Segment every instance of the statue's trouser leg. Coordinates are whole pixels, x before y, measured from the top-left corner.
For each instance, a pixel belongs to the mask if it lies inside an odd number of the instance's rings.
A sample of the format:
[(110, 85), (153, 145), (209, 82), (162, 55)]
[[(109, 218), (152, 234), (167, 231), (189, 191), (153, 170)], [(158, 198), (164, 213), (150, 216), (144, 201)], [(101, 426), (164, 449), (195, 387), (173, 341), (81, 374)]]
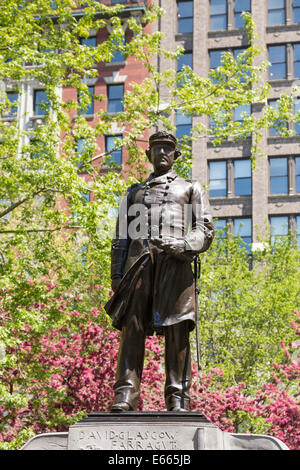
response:
[(122, 330), (122, 334), (118, 358), (118, 362), (114, 390), (115, 395), (114, 400), (114, 404), (125, 402), (129, 404), (133, 410), (136, 410), (138, 403), (140, 387), (141, 377), (143, 369), (145, 344), (145, 335), (144, 331), (140, 329), (134, 316)]
[(191, 356), (189, 338), (189, 326), (187, 321), (185, 321), (171, 326), (165, 327), (165, 364), (166, 372), (165, 395), (165, 400), (168, 411), (175, 407), (188, 410), (190, 400), (189, 391), (191, 384)]

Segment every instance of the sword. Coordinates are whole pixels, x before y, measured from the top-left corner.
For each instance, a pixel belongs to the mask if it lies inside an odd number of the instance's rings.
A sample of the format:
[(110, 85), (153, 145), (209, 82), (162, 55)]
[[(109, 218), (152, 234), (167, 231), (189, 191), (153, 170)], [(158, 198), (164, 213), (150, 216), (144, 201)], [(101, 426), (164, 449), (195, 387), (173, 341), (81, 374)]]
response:
[(197, 361), (198, 369), (200, 372), (201, 368), (200, 345), (199, 336), (199, 326), (198, 297), (200, 291), (198, 285), (198, 279), (200, 278), (201, 270), (201, 261), (199, 255), (197, 255), (194, 259), (194, 267), (195, 289), (195, 307), (196, 313), (195, 317), (196, 323), (196, 337), (197, 357)]

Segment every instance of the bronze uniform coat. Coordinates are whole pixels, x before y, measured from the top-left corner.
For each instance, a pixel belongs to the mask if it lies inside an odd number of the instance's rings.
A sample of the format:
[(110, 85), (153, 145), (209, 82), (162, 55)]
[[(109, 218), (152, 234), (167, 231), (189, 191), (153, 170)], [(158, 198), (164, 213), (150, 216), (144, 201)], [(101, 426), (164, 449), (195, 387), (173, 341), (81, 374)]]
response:
[[(194, 282), (191, 262), (194, 256), (208, 249), (214, 237), (214, 228), (207, 195), (200, 183), (182, 179), (172, 171), (162, 176), (150, 175), (146, 181), (130, 187), (120, 206), (119, 216), (111, 253), (111, 277), (123, 277), (120, 285), (105, 307), (116, 328), (121, 329), (130, 313), (139, 311), (148, 334), (152, 334), (155, 329), (160, 334), (162, 327), (189, 320), (191, 330), (195, 324), (195, 299)], [(152, 237), (172, 237), (184, 239), (186, 243), (186, 252), (183, 260), (167, 254), (150, 243)], [(131, 229), (136, 227), (139, 213), (135, 213), (136, 203), (144, 208), (141, 227), (141, 236), (133, 235)]]

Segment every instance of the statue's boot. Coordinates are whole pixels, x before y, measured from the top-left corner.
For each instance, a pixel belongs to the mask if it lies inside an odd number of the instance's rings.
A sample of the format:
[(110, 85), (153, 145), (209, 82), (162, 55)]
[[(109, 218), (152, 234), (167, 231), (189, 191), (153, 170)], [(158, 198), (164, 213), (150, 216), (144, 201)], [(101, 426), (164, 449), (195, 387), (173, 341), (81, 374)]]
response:
[(134, 321), (135, 317), (132, 317), (132, 321), (129, 321), (127, 325), (123, 327), (118, 358), (118, 362), (115, 382), (114, 387), (114, 401), (111, 412), (133, 411), (137, 409), (140, 392), (140, 385), (143, 368), (145, 343), (145, 334), (138, 325), (138, 322)]
[(187, 321), (185, 321), (175, 325), (169, 326), (165, 328), (165, 364), (166, 372), (165, 395), (165, 402), (168, 411), (189, 411), (190, 398), (189, 393), (191, 382), (191, 356), (189, 338), (189, 326)]

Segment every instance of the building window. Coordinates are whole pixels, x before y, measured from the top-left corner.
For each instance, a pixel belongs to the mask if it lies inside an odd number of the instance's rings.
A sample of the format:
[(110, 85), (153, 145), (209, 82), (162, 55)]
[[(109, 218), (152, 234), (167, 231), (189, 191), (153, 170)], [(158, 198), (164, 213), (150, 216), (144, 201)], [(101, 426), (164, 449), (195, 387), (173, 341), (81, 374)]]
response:
[(239, 29), (244, 27), (244, 21), (241, 16), (242, 11), (250, 12), (251, 8), (251, 0), (235, 0), (234, 3), (234, 24), (235, 28)]
[(214, 219), (214, 226), (216, 230), (216, 236), (218, 239), (218, 241), (222, 241), (226, 238), (227, 232), (227, 220), (225, 219), (219, 218), (221, 219)]
[(217, 161), (209, 162), (209, 179), (210, 197), (252, 196), (252, 171), (250, 159), (245, 159), (233, 160), (229, 159), (226, 161)]
[(188, 66), (191, 68), (193, 68), (193, 56), (192, 52), (189, 52), (187, 51), (178, 57), (177, 62), (177, 72), (180, 72), (184, 66)]
[[(209, 52), (210, 60), (210, 69), (214, 70), (218, 67), (221, 66), (221, 62), (223, 54), (227, 52), (231, 53), (235, 61), (236, 60), (241, 66), (243, 63), (243, 58), (241, 54), (246, 51), (246, 48), (235, 48), (237, 49), (227, 48), (229, 49), (224, 49), (212, 50)], [(249, 71), (242, 68), (240, 72), (238, 73), (237, 77), (239, 78), (240, 82), (245, 82), (246, 80), (246, 76), (249, 76)], [(217, 80), (213, 78), (213, 81), (216, 82)]]
[[(282, 119), (278, 119), (274, 121), (274, 124), (280, 128), (285, 129), (289, 126), (288, 125), (286, 121)], [(279, 135), (279, 130), (275, 127), (270, 127), (269, 130), (269, 134), (270, 136), (274, 136)], [(274, 107), (277, 111), (278, 109), (278, 100), (270, 100), (269, 102), (269, 106)], [(300, 130), (300, 127), (299, 128)]]
[(226, 30), (227, 28), (227, 0), (210, 0), (210, 28), (212, 31), (217, 30)]
[(269, 158), (270, 194), (289, 194), (300, 193), (300, 156), (289, 156), (287, 157), (273, 157)]
[(210, 68), (214, 70), (215, 69), (221, 65), (221, 61), (223, 53), (229, 51), (225, 49), (226, 50), (212, 50), (209, 52), (210, 60)]
[[(300, 113), (300, 98), (298, 98), (294, 100), (294, 112), (295, 114)], [(300, 135), (300, 124), (299, 122), (295, 122), (294, 125), (295, 133), (298, 135)]]
[(295, 186), (297, 194), (298, 193), (300, 193), (300, 157), (295, 157), (295, 174), (296, 182)]
[(86, 138), (78, 138), (76, 144), (77, 144), (76, 148), (77, 158), (77, 162), (76, 164), (77, 168), (81, 168), (82, 167), (84, 163), (82, 162), (85, 161), (86, 163), (86, 155), (85, 155), (88, 149), (88, 143)]
[(7, 98), (9, 102), (10, 108), (7, 113), (5, 113), (3, 117), (6, 118), (15, 118), (17, 114), (18, 109), (17, 102), (19, 98), (19, 94), (16, 92), (7, 92)]
[(287, 158), (272, 158), (269, 160), (270, 166), (270, 194), (288, 194), (288, 165)]
[(88, 86), (88, 93), (90, 97), (90, 100), (89, 104), (85, 105), (81, 105), (80, 101), (80, 94), (78, 98), (78, 103), (80, 108), (79, 112), (81, 113), (79, 114), (89, 115), (93, 115), (94, 113), (94, 86)]
[[(287, 79), (300, 78), (300, 43), (287, 43), (289, 44), (273, 45), (268, 47), (269, 56), (269, 60), (271, 64), (269, 68), (269, 79)], [(288, 61), (288, 57), (292, 58)]]
[(243, 243), (248, 252), (251, 250), (252, 236), (252, 219), (250, 218), (234, 218), (233, 221), (234, 236), (239, 236), (242, 240)]
[(188, 116), (183, 114), (178, 110), (176, 112), (176, 138), (179, 139), (183, 137), (184, 136), (189, 136), (191, 135), (192, 123), (192, 116)]
[(210, 137), (212, 140), (216, 137), (215, 132), (215, 128), (218, 127), (221, 129), (226, 126), (226, 112), (223, 110), (222, 110), (214, 117), (210, 116), (209, 121), (209, 127)]
[(271, 244), (275, 244), (276, 238), (288, 235), (289, 227), (289, 217), (287, 216), (271, 216), (270, 219), (270, 226), (271, 240)]
[(298, 248), (300, 248), (300, 216), (296, 216), (296, 235)]
[(242, 124), (245, 118), (251, 115), (251, 105), (249, 104), (243, 104), (245, 105), (240, 105), (235, 108), (234, 111), (234, 121)]
[[(210, 62), (210, 69), (213, 70), (214, 70), (221, 65), (221, 62), (222, 56), (224, 52), (227, 52), (227, 50), (212, 50), (209, 52)], [(217, 83), (218, 79), (216, 78), (212, 78), (212, 82)]]
[(80, 194), (81, 202), (82, 200), (83, 204), (85, 204), (91, 201), (91, 193), (89, 192), (81, 192)]
[(105, 145), (106, 153), (109, 153), (109, 158), (110, 162), (114, 162), (120, 166), (122, 165), (122, 147), (118, 148), (116, 148), (118, 145), (118, 141), (122, 141), (122, 135), (117, 135), (119, 136), (114, 135), (116, 136), (106, 136), (105, 139)]
[(300, 78), (300, 44), (294, 44), (293, 47), (294, 65), (294, 77), (296, 78)]
[(241, 54), (248, 48), (229, 48), (225, 49), (222, 49), (212, 50), (209, 52), (210, 60), (210, 67), (211, 69), (215, 69), (219, 66), (221, 65), (221, 60), (224, 53), (228, 52), (232, 54), (234, 58), (234, 60), (238, 61), (242, 60), (241, 59), (240, 53)]
[(227, 197), (227, 166), (226, 161), (218, 161), (216, 162), (209, 162), (209, 193), (210, 197)]
[(193, 1), (179, 1), (177, 2), (178, 14), (178, 33), (192, 33), (193, 31)]
[(251, 164), (250, 160), (234, 160), (234, 196), (251, 196), (252, 192), (252, 177)]
[(285, 0), (268, 0), (268, 25), (272, 26), (273, 25), (280, 25), (285, 24)]
[(246, 249), (247, 253), (251, 251), (252, 235), (252, 221), (251, 217), (242, 217), (237, 218), (227, 218), (229, 219), (222, 218), (218, 219), (214, 219), (214, 225), (217, 231), (221, 232), (218, 234), (221, 239), (224, 240), (227, 234), (230, 233), (237, 237), (240, 237), (242, 241), (242, 246)]
[(46, 114), (48, 105), (49, 104), (47, 95), (45, 91), (43, 90), (34, 90), (34, 96), (33, 111), (35, 116), (42, 116)]
[(214, 225), (217, 231), (218, 230), (224, 230), (227, 224), (227, 220), (225, 219), (219, 218), (221, 219), (214, 219)]
[(244, 21), (241, 16), (241, 13), (245, 11), (247, 12), (251, 12), (251, 0), (233, 0), (229, 1), (225, 0), (210, 0), (210, 30), (214, 31), (217, 30), (227, 30), (228, 28), (232, 29), (233, 28), (240, 29), (244, 27)]
[(296, 236), (297, 244), (300, 249), (300, 215), (290, 215), (270, 216), (270, 226), (271, 244), (275, 244), (282, 237), (287, 236), (291, 232)]
[(300, 23), (300, 0), (293, 0), (293, 5), (292, 3), (293, 11), (293, 22), (296, 23)]
[(269, 56), (269, 60), (271, 63), (269, 70), (269, 79), (284, 79), (287, 77), (286, 62), (286, 45), (280, 45), (278, 46), (268, 46)]
[(108, 94), (107, 92), (108, 100), (108, 112), (111, 113), (115, 113), (122, 112), (123, 110), (123, 103), (122, 101), (124, 93), (124, 86), (123, 84), (119, 84), (117, 85), (108, 85)]
[(96, 47), (97, 43), (97, 41), (96, 36), (90, 36), (92, 37), (84, 38), (80, 38), (80, 44), (83, 45), (87, 46), (93, 48), (91, 47)]
[(86, 144), (86, 139), (84, 138), (78, 138), (76, 144), (77, 144), (76, 151), (78, 154), (82, 154), (85, 150)]
[(288, 160), (286, 156), (282, 158), (269, 158), (270, 172), (270, 194), (288, 194)]
[[(118, 49), (117, 49), (111, 59), (110, 63), (113, 64), (118, 63), (122, 63), (126, 60), (125, 59), (123, 52)], [(115, 43), (117, 47), (124, 46), (125, 46), (125, 42), (126, 44), (125, 38), (122, 38), (120, 42), (119, 43)]]

